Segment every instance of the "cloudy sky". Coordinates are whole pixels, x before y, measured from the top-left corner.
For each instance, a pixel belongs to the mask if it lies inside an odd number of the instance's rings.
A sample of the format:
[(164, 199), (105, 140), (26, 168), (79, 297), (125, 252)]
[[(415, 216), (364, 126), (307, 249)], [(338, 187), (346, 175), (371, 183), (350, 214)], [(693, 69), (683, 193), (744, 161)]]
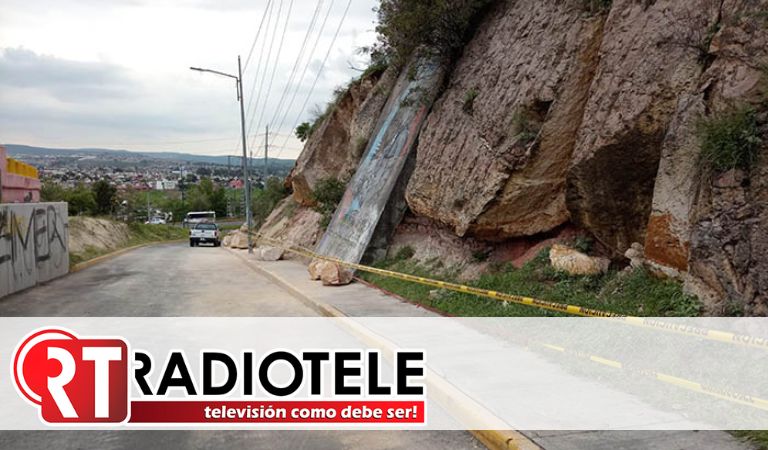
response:
[(237, 54), (243, 55), (247, 124), (251, 124), (248, 141), (255, 155), (262, 155), (264, 126), (271, 125), (270, 154), (294, 158), (302, 145), (290, 135), (293, 125), (308, 118), (315, 105), (327, 103), (334, 88), (360, 73), (349, 67), (364, 67), (367, 59), (356, 51), (374, 41), (375, 0), (5, 0), (0, 3), (0, 142), (64, 148), (98, 147), (153, 151), (177, 151), (202, 154), (225, 155), (240, 152), (239, 110), (234, 80), (189, 70), (190, 65), (237, 74)]

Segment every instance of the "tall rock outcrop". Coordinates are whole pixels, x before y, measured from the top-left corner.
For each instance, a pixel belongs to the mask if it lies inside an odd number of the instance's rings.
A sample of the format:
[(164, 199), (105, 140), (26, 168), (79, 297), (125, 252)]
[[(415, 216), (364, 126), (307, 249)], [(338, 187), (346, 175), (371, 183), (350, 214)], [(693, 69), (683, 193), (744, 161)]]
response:
[(342, 94), (327, 116), (307, 140), (303, 150), (286, 182), (292, 190), (294, 199), (305, 207), (313, 204), (312, 192), (317, 181), (329, 177), (348, 180), (355, 171), (381, 111), (386, 102), (398, 74), (392, 70), (387, 70), (382, 73), (374, 73), (351, 83), (347, 91)]
[(678, 109), (685, 112), (692, 93), (697, 91), (702, 65), (697, 47), (718, 18), (719, 5), (709, 0), (637, 2), (632, 0), (618, 0), (613, 3), (606, 21), (598, 68), (592, 83), (568, 177), (567, 198), (573, 221), (591, 231), (603, 242), (622, 253), (634, 242), (644, 242), (646, 226), (651, 209), (655, 183), (667, 131)]
[(768, 315), (768, 0), (741, 1), (725, 0), (722, 4), (720, 20), (717, 33), (713, 35), (708, 51), (711, 61), (701, 80), (702, 99), (706, 113), (714, 117), (740, 107), (747, 107), (756, 112), (756, 120), (762, 140), (761, 149), (755, 164), (748, 168), (731, 170), (726, 172), (704, 172), (697, 180), (695, 200), (690, 216), (690, 247), (686, 285), (690, 290), (706, 300), (711, 312), (718, 314), (731, 313), (743, 313), (749, 315)]
[[(685, 281), (687, 289), (705, 300), (709, 313), (740, 312), (768, 316), (768, 72), (768, 0), (509, 0), (494, 2), (480, 20), (475, 33), (452, 66), (443, 91), (434, 104), (419, 135), (413, 172), (406, 186), (406, 202), (417, 218), (481, 246), (514, 239), (538, 242), (565, 229), (590, 231), (617, 262), (628, 248), (644, 249), (646, 261), (656, 271)], [(296, 200), (310, 205), (312, 184), (326, 175), (342, 178), (355, 169), (359, 155), (353, 143), (371, 129), (387, 95), (378, 96), (379, 85), (392, 86), (386, 75), (377, 83), (363, 82), (348, 94), (308, 143), (290, 179)], [(702, 165), (701, 119), (714, 119), (740, 108), (753, 108), (762, 141), (759, 159), (750, 166), (728, 171)]]
[(407, 199), (412, 211), (451, 226), (457, 234), (496, 240), (548, 231), (568, 221), (564, 190), (567, 171), (597, 59), (603, 21), (602, 16), (586, 16), (579, 1), (520, 1), (499, 3), (483, 23), (458, 62), (445, 92), (434, 107), (420, 136), (416, 168), (408, 186)]

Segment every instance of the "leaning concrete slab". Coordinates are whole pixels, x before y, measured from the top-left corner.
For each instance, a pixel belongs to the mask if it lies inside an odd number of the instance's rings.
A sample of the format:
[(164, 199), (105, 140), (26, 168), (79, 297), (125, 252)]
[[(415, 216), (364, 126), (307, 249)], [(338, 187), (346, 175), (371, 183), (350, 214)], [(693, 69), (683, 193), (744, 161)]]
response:
[(404, 70), (383, 110), (372, 138), (354, 176), (351, 180), (327, 230), (315, 249), (319, 253), (352, 262), (359, 262), (364, 254), (412, 149), (433, 98), (433, 92), (444, 72), (438, 64), (427, 62), (414, 62), (416, 75), (412, 80), (409, 74), (414, 70)]

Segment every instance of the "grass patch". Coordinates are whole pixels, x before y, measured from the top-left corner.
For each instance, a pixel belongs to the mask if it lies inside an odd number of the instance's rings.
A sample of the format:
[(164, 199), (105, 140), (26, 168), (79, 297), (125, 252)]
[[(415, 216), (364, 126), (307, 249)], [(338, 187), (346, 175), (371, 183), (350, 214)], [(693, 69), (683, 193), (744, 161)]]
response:
[(762, 140), (760, 136), (755, 110), (749, 107), (743, 107), (736, 110), (706, 119), (701, 120), (698, 124), (697, 131), (701, 147), (701, 159), (704, 164), (716, 171), (722, 172), (736, 168), (748, 170), (753, 166), (757, 159)]
[[(661, 280), (642, 270), (637, 270), (631, 273), (610, 272), (600, 276), (571, 276), (554, 270), (549, 264), (547, 248), (518, 270), (508, 263), (468, 284), (480, 288), (614, 312), (628, 315), (651, 316), (699, 316), (700, 304), (696, 298), (683, 294), (680, 284), (670, 280)], [(450, 291), (437, 298), (430, 298), (429, 292), (435, 288), (368, 273), (361, 272), (360, 276), (368, 282), (420, 304), (457, 316), (564, 316), (565, 314)], [(456, 270), (443, 269), (409, 260), (394, 260), (381, 261), (377, 267), (456, 283)]]
[(188, 230), (178, 227), (167, 225), (152, 225), (135, 222), (128, 225), (130, 238), (114, 248), (109, 249), (86, 246), (85, 251), (78, 253), (69, 253), (70, 268), (75, 265), (95, 258), (121, 249), (143, 244), (184, 239), (188, 237)]
[(752, 444), (759, 450), (768, 450), (768, 430), (744, 430), (742, 431), (736, 431), (732, 432), (733, 435), (742, 439)]

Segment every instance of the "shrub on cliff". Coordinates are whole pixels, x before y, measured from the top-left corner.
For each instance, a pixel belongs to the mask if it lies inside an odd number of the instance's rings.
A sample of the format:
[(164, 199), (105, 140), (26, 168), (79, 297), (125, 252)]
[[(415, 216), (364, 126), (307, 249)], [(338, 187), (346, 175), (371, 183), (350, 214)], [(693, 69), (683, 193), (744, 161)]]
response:
[(378, 12), (378, 24), (376, 28), (378, 35), (378, 41), (370, 50), (373, 61), (391, 63), (400, 66), (404, 65), (408, 58), (419, 48), (440, 56), (451, 56), (464, 45), (474, 29), (474, 22), (487, 5), (491, 4), (492, 0), (382, 0)]
[(322, 228), (326, 228), (330, 222), (331, 218), (343, 196), (346, 188), (346, 183), (332, 177), (328, 177), (318, 181), (313, 191), (313, 198), (315, 202), (315, 209), (323, 215), (320, 224)]
[(755, 163), (762, 143), (757, 122), (756, 112), (750, 107), (743, 107), (733, 111), (702, 120), (698, 124), (697, 130), (700, 142), (702, 162), (714, 170), (720, 172), (736, 168), (747, 170)]

